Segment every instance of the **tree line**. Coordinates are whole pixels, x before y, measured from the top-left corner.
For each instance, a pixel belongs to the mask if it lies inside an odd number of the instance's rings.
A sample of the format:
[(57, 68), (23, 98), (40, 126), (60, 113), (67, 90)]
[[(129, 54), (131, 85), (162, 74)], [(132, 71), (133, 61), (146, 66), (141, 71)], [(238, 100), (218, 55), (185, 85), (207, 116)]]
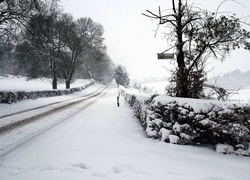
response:
[(83, 17), (75, 20), (73, 16), (63, 11), (58, 4), (59, 0), (0, 0), (0, 36), (1, 40), (0, 51), (0, 72), (17, 75), (24, 75), (30, 78), (42, 78), (46, 77), (52, 79), (52, 88), (57, 90), (57, 83), (62, 80), (66, 83), (66, 88), (70, 88), (71, 81), (77, 78), (84, 78), (93, 79), (103, 83), (107, 83), (113, 80), (116, 66), (112, 61), (107, 52), (104, 42), (104, 27), (100, 24), (87, 17)]

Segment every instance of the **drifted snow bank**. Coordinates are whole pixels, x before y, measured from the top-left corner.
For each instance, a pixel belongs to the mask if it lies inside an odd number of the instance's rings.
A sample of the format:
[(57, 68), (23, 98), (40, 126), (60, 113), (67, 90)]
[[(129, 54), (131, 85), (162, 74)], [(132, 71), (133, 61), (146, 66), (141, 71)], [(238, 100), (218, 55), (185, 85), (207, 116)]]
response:
[(53, 90), (29, 91), (8, 91), (4, 90), (0, 91), (0, 103), (9, 103), (9, 104), (20, 101), (28, 99), (35, 99), (43, 97), (49, 97), (65, 95), (74, 93), (75, 92), (79, 92), (96, 83), (94, 80), (91, 80), (82, 85), (82, 86), (69, 89)]
[(154, 96), (147, 98), (138, 95), (132, 94), (123, 89), (123, 94), (129, 105), (133, 108), (135, 116), (140, 119), (141, 124), (144, 128), (148, 136), (163, 141), (175, 144), (210, 144), (215, 145), (216, 151), (219, 153), (228, 154), (233, 153), (246, 156), (250, 156), (250, 105), (238, 105), (230, 103), (207, 100), (180, 98), (175, 98), (164, 95)]

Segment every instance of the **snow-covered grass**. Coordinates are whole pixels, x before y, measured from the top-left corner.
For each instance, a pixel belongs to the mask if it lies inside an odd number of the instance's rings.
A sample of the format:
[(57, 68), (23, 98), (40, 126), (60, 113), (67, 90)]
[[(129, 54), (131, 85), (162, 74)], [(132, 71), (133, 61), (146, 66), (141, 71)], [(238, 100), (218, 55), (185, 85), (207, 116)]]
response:
[[(0, 82), (1, 86), (0, 87), (0, 91), (35, 91), (50, 90), (52, 89), (51, 80), (49, 79), (37, 79), (27, 80), (27, 78), (26, 77), (18, 76), (19, 77), (15, 76), (8, 75), (6, 76), (0, 76)], [(80, 79), (75, 81), (71, 84), (71, 87), (78, 87), (90, 81), (85, 79), (84, 79)], [(65, 83), (58, 83), (58, 89), (65, 89)]]
[[(67, 117), (67, 112), (71, 112), (74, 108), (67, 110), (66, 112), (55, 115), (54, 118), (62, 118), (66, 119), (62, 124), (56, 126), (40, 136), (25, 144), (0, 160), (0, 180), (52, 180), (56, 179), (65, 180), (73, 179), (74, 180), (95, 180), (99, 179), (112, 180), (151, 180), (155, 179), (160, 180), (172, 179), (177, 180), (198, 180), (202, 179), (241, 180), (250, 179), (250, 161), (248, 157), (232, 155), (226, 155), (215, 153), (214, 150), (206, 147), (182, 146), (165, 143), (161, 141), (147, 138), (137, 118), (133, 117), (133, 113), (129, 106), (125, 103), (123, 98), (120, 98), (120, 108), (116, 104), (116, 97), (118, 93), (117, 87), (113, 86), (102, 98), (92, 105), (71, 117)], [(3, 113), (2, 108), (14, 110), (28, 108), (33, 104), (37, 104), (49, 101), (53, 102), (53, 98), (43, 98), (41, 99), (24, 101), (16, 104), (3, 104), (0, 108), (0, 113)], [(82, 95), (88, 91), (93, 90), (98, 85), (94, 85), (81, 92), (73, 95)], [(66, 96), (56, 97), (62, 99), (67, 98)], [(26, 132), (20, 131), (16, 136)], [(28, 85), (33, 87), (31, 80)], [(46, 120), (50, 121), (50, 116)]]
[(248, 87), (244, 87), (240, 89), (238, 90), (240, 91), (234, 92), (236, 93), (231, 96), (230, 97), (231, 102), (247, 103), (250, 103), (250, 86), (246, 86)]
[[(229, 99), (229, 101), (236, 103), (250, 103), (250, 86), (245, 86), (247, 87), (239, 88), (239, 90), (238, 92), (236, 88), (233, 92), (233, 90), (228, 90), (233, 94), (230, 94)], [(165, 89), (168, 84), (168, 82), (166, 81), (161, 81), (163, 82), (148, 83), (142, 84), (142, 87), (147, 87), (150, 91), (151, 89), (151, 93), (161, 94), (165, 94), (166, 92), (166, 90)], [(212, 91), (210, 90), (212, 89), (207, 89), (208, 92)]]
[(150, 89), (152, 93), (159, 94), (165, 94), (166, 92), (166, 90), (165, 89), (168, 84), (168, 82), (166, 81), (160, 81), (162, 82), (147, 83), (142, 84), (142, 87), (146, 87)]

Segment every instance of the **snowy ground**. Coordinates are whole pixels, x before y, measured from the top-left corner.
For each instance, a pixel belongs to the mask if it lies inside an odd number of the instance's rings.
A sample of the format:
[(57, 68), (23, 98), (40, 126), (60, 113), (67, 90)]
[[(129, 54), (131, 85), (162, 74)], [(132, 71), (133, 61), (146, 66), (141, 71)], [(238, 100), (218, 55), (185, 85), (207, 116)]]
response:
[[(12, 91), (16, 91), (20, 90), (27, 91), (46, 90), (50, 90), (52, 89), (51, 80), (45, 79), (36, 79), (28, 80), (24, 77), (19, 77), (8, 75), (7, 77), (1, 76), (0, 77), (0, 81), (1, 87), (0, 85), (0, 90)], [(76, 87), (78, 87), (89, 81), (90, 80), (86, 80), (82, 79), (81, 80), (77, 80), (71, 84), (71, 88)], [(58, 89), (65, 89), (65, 83), (62, 82), (61, 84), (59, 81), (58, 85)]]
[[(116, 104), (116, 98), (118, 89), (112, 85), (109, 90), (101, 96), (93, 103), (72, 116), (68, 118), (67, 114), (84, 106), (84, 102), (63, 112), (55, 114), (53, 118), (61, 118), (65, 119), (62, 123), (53, 127), (0, 159), (0, 180), (52, 180), (56, 179), (65, 180), (73, 179), (74, 180), (82, 179), (91, 180), (101, 179), (114, 180), (126, 179), (141, 180), (163, 180), (170, 179), (193, 180), (208, 179), (243, 180), (250, 179), (250, 158), (241, 156), (217, 154), (213, 149), (205, 147), (184, 146), (169, 144), (155, 140), (146, 137), (138, 121), (133, 115), (132, 110), (127, 106), (122, 98), (119, 108)], [(0, 106), (0, 115), (4, 113), (7, 109), (26, 108), (37, 102), (53, 101), (51, 97), (38, 100), (28, 100), (16, 104)], [(101, 85), (94, 85), (82, 92), (74, 95), (74, 96), (86, 94), (87, 91), (96, 91)], [(68, 97), (62, 96), (61, 100)]]
[[(229, 97), (230, 102), (239, 103), (250, 103), (250, 86), (245, 86), (247, 87), (241, 88), (241, 89), (237, 91), (238, 90), (229, 90), (230, 93), (231, 91), (231, 95)], [(142, 87), (146, 87), (150, 89), (153, 93), (162, 94), (166, 94), (166, 92), (165, 88), (167, 85), (168, 84), (167, 81), (161, 81), (163, 82), (149, 83), (142, 84)], [(212, 91), (210, 90), (212, 89), (207, 89), (208, 92)]]

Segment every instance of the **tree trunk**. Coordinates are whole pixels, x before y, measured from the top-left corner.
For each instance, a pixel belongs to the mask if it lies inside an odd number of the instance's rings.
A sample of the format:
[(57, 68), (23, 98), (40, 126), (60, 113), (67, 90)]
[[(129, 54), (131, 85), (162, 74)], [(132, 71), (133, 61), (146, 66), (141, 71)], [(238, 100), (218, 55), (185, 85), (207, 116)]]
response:
[(57, 80), (56, 76), (53, 76), (52, 83), (52, 87), (53, 89), (57, 89)]
[(57, 80), (56, 67), (55, 60), (53, 57), (52, 62), (52, 69), (51, 67), (52, 75), (52, 87), (53, 89), (57, 89)]
[(88, 70), (87, 69), (87, 73), (89, 77), (89, 79), (92, 79), (93, 77), (92, 73)]
[[(179, 0), (178, 9), (178, 15), (176, 20), (177, 24), (176, 22), (177, 43), (177, 60), (178, 68), (177, 73), (178, 79), (176, 83), (177, 89), (176, 96), (179, 97), (188, 97), (188, 74), (186, 68), (184, 56), (183, 46), (184, 44), (182, 36), (183, 36), (183, 31), (182, 20), (183, 16), (182, 12), (183, 6), (181, 2), (181, 0)], [(174, 1), (173, 2), (174, 4)]]
[(69, 70), (66, 81), (66, 89), (70, 89), (70, 85), (72, 77), (74, 73), (76, 60), (77, 60), (78, 53), (73, 53), (72, 55), (72, 59)]
[(66, 89), (70, 89), (70, 80), (66, 80)]
[(176, 82), (177, 84), (176, 83), (177, 89), (176, 96), (179, 97), (189, 97), (189, 89), (188, 74), (184, 68), (179, 68), (177, 73), (178, 81)]
[(73, 70), (72, 70), (67, 77), (66, 82), (65, 80), (66, 89), (70, 89), (70, 85), (73, 73)]

